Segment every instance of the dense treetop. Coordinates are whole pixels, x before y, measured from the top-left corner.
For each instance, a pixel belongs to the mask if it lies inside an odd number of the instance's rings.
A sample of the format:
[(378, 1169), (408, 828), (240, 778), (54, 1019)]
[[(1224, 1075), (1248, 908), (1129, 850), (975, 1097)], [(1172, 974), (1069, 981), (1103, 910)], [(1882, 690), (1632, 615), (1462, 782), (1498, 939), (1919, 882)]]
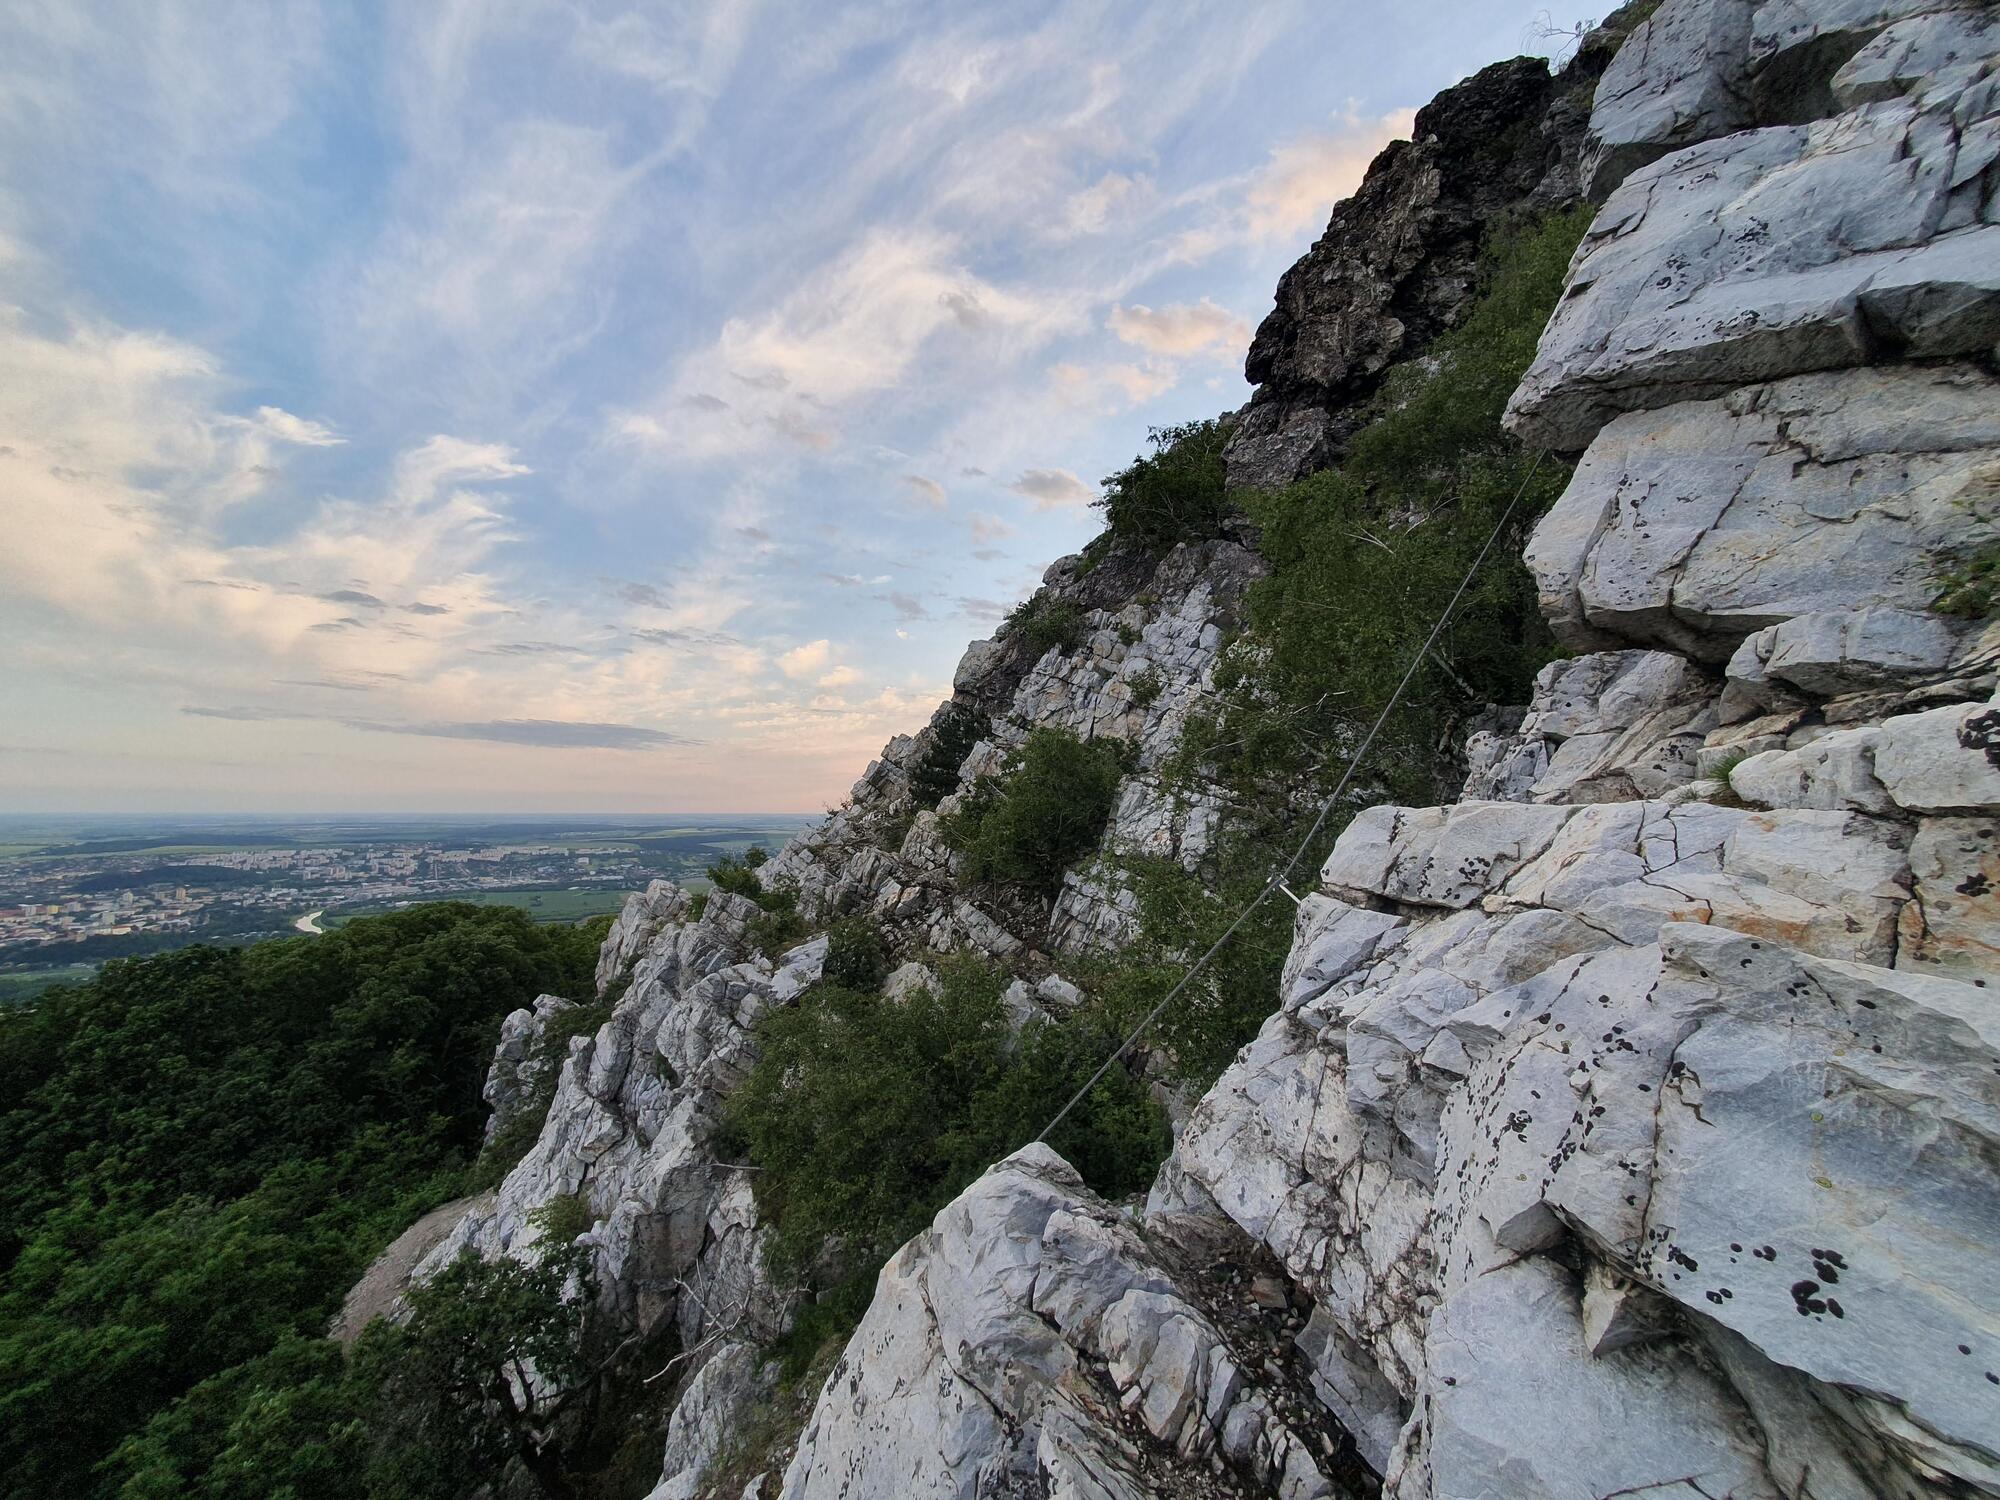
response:
[[(587, 998), (601, 926), (537, 926), (518, 911), (445, 903), (352, 923), (338, 932), (239, 949), (196, 948), (108, 965), (92, 983), (56, 989), (0, 1018), (0, 1490), (70, 1496), (118, 1494), (130, 1467), (113, 1452), (151, 1419), (167, 1420), (189, 1388), (276, 1352), (289, 1338), (316, 1336), (371, 1255), (422, 1209), (461, 1191), (485, 1121), (480, 1087), (501, 1018), (545, 991)], [(128, 1494), (185, 1493), (175, 1483), (128, 1488)]]

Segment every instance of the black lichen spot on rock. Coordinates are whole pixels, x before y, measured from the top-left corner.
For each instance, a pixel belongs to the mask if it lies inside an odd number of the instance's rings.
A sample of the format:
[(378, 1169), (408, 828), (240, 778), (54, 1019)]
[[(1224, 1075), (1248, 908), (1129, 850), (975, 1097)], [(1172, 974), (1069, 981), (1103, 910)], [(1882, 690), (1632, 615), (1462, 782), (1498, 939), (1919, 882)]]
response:
[(1811, 1280), (1800, 1280), (1791, 1286), (1790, 1291), (1796, 1309), (1802, 1316), (1822, 1314), (1828, 1310), (1827, 1303), (1814, 1295), (1820, 1290), (1819, 1284)]
[(1958, 731), (1958, 740), (1961, 748), (1983, 752), (1990, 764), (2000, 768), (2000, 710), (1990, 709), (1967, 718)]

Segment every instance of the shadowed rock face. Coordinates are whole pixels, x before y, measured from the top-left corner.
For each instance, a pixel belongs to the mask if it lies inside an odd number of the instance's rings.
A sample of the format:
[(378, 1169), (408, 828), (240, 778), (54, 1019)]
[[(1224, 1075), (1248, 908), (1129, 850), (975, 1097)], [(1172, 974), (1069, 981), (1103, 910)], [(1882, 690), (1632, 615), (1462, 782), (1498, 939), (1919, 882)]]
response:
[(1231, 487), (1274, 487), (1330, 464), (1362, 419), (1360, 408), (1392, 364), (1413, 357), (1461, 319), (1473, 295), (1481, 235), (1512, 212), (1562, 208), (1579, 200), (1577, 168), (1586, 117), (1578, 96), (1604, 62), (1595, 47), (1555, 78), (1541, 59), (1523, 58), (1493, 65), (1440, 96), (1417, 114), (1412, 141), (1394, 143), (1376, 159), (1356, 195), (1337, 206), (1322, 238), (1280, 279), (1274, 308), (1259, 327), (1245, 363), (1246, 378), (1259, 388), (1242, 413), (1226, 459)]

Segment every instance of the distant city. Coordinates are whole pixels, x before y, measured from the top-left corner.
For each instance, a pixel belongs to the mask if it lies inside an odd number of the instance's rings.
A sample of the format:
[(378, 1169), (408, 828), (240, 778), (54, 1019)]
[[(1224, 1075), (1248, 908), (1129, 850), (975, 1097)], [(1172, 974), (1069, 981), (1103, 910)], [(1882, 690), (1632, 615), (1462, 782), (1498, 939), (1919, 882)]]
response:
[(518, 906), (539, 920), (573, 921), (618, 908), (627, 894), (662, 876), (700, 885), (714, 860), (759, 845), (775, 850), (813, 819), (796, 815), (710, 815), (652, 820), (220, 820), (0, 819), (0, 1004), (34, 993), (51, 983), (86, 977), (100, 962), (204, 942), (252, 942), (293, 933), (325, 931), (356, 917), (432, 900), (461, 899)]

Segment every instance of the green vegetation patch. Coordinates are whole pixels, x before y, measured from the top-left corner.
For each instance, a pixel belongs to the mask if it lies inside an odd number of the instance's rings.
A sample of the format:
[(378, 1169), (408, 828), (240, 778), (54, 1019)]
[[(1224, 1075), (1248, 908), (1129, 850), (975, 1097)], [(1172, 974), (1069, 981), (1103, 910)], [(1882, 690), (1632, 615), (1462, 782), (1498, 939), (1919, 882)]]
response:
[(1226, 420), (1214, 419), (1149, 430), (1148, 439), (1153, 451), (1138, 457), (1126, 468), (1106, 478), (1097, 505), (1104, 513), (1108, 530), (1115, 537), (1135, 540), (1161, 553), (1180, 542), (1205, 540), (1218, 536), (1234, 510), (1225, 493), (1224, 453), (1232, 428)]
[(1026, 643), (1031, 655), (1038, 659), (1052, 649), (1071, 650), (1081, 641), (1083, 630), (1082, 614), (1074, 604), (1042, 590), (1016, 608), (1003, 623), (1002, 634), (1017, 637)]
[(1987, 620), (2000, 614), (2000, 538), (1945, 562), (1938, 574), (1939, 592), (1931, 606), (1940, 613), (1975, 622)]
[[(0, 1019), (0, 1491), (69, 1496), (352, 1494), (347, 1434), (325, 1427), (311, 1443), (295, 1442), (340, 1355), (316, 1337), (378, 1249), (423, 1211), (461, 1193), (486, 1117), (480, 1092), (502, 1017), (542, 993), (591, 995), (596, 939), (577, 928), (535, 924), (519, 911), (446, 902), (352, 924), (341, 932), (236, 949), (202, 947), (108, 964), (92, 982), (53, 989)], [(262, 1466), (280, 1447), (321, 1478), (286, 1491)], [(256, 1448), (267, 1422), (291, 1423), (276, 1448)], [(143, 1450), (121, 1446), (151, 1424), (160, 1439)]]
[[(521, 910), (537, 922), (574, 923), (587, 918), (617, 914), (631, 893), (627, 889), (589, 888), (527, 888), (511, 890), (486, 890), (453, 894), (449, 900), (482, 907), (508, 907)], [(409, 908), (410, 902), (397, 906), (371, 906), (326, 912), (321, 924), (329, 932), (354, 920)]]
[(1044, 895), (1055, 891), (1066, 868), (1097, 845), (1114, 806), (1126, 763), (1124, 747), (1105, 742), (1085, 742), (1059, 730), (1044, 728), (1030, 734), (1013, 766), (998, 778), (987, 778), (966, 793), (958, 810), (943, 820), (941, 831), (948, 845), (966, 856), (967, 873), (973, 881), (1015, 885)]
[(95, 974), (97, 966), (86, 963), (73, 963), (0, 972), (0, 1008), (27, 1000), (58, 984), (75, 984), (87, 981)]
[(806, 938), (810, 930), (798, 907), (797, 892), (781, 886), (765, 887), (754, 873), (769, 860), (768, 850), (755, 845), (740, 858), (725, 856), (707, 869), (715, 889), (746, 898), (759, 907), (759, 913), (746, 924), (745, 939), (752, 949), (773, 960)]
[(911, 793), (919, 807), (932, 808), (957, 788), (960, 768), (972, 748), (991, 731), (988, 717), (962, 705), (950, 704), (933, 721), (931, 743), (911, 774)]
[[(780, 1274), (798, 1276), (818, 1293), (781, 1351), (796, 1372), (830, 1339), (843, 1337), (865, 1308), (878, 1266), (985, 1168), (1031, 1140), (1117, 1043), (1107, 1027), (1092, 1021), (1032, 1023), (1019, 1037), (1010, 1034), (1001, 998), (1010, 976), (967, 957), (945, 963), (939, 984), (893, 1001), (876, 992), (822, 982), (792, 1007), (771, 1011), (759, 1022), (760, 1059), (730, 1104), (730, 1141), (756, 1166), (760, 1213), (775, 1226), (773, 1256)], [(1101, 1192), (1116, 1196), (1144, 1190), (1170, 1144), (1165, 1118), (1138, 1081), (1114, 1068), (1068, 1118), (1051, 1143)]]

